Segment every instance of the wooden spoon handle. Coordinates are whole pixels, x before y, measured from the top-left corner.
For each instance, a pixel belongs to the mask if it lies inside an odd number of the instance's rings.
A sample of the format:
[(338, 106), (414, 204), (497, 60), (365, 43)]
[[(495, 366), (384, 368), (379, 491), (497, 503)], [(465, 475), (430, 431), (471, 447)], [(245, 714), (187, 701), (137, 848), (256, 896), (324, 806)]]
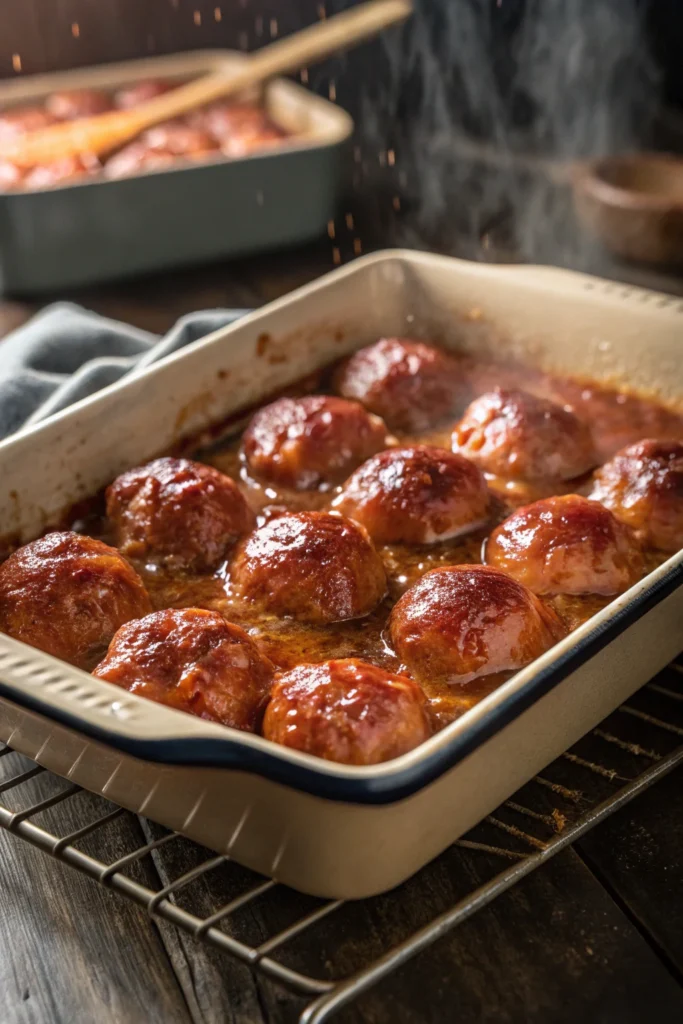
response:
[(371, 37), (383, 29), (408, 17), (412, 10), (412, 0), (372, 0), (268, 45), (248, 58), (237, 71), (219, 71), (153, 99), (136, 109), (136, 113), (146, 127), (174, 118), (219, 99), (239, 94), (275, 76), (289, 72), (320, 60)]

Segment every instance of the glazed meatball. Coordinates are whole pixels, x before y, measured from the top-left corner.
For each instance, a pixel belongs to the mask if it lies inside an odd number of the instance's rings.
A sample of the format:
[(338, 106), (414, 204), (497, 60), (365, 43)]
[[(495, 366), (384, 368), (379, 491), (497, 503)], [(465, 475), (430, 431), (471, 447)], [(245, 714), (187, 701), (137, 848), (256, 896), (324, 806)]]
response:
[(376, 543), (430, 544), (460, 535), (481, 526), (486, 519), (489, 505), (489, 493), (483, 476), (479, 469), (463, 457), (435, 447), (421, 445), (384, 451), (367, 461), (352, 475), (333, 504), (339, 511), (362, 524)]
[(99, 541), (70, 532), (54, 532), (17, 550), (0, 567), (0, 631), (81, 668), (89, 669), (102, 654), (118, 628), (129, 620), (141, 617), (151, 611), (150, 599), (139, 577), (118, 551)]
[(563, 635), (563, 628), (555, 615), (530, 590), (498, 569), (477, 565), (462, 565), (429, 571), (396, 603), (390, 618), (390, 634), (395, 651), (415, 679), (429, 683), (467, 683), (481, 676), (520, 669), (542, 654)]
[(81, 90), (69, 90), (53, 93), (47, 98), (45, 106), (47, 111), (53, 118), (63, 121), (89, 117), (104, 113), (112, 109), (112, 102), (110, 96), (102, 90), (88, 89)]
[(280, 144), (286, 136), (281, 130), (271, 124), (260, 127), (256, 126), (242, 128), (233, 135), (224, 141), (221, 145), (222, 152), (227, 156), (234, 158), (244, 157), (261, 149), (265, 149)]
[(597, 460), (590, 432), (569, 407), (563, 407), (525, 392), (501, 389), (480, 396), (472, 402), (455, 428), (452, 437), (452, 449), (474, 461), (483, 471), (500, 478), (518, 480), (570, 480), (592, 469)]
[(6, 160), (0, 160), (0, 191), (9, 191), (14, 189), (21, 185), (24, 177), (24, 171), (10, 161)]
[(201, 572), (216, 569), (237, 539), (252, 528), (255, 518), (234, 481), (211, 467), (185, 459), (160, 458), (144, 466), (129, 471), (118, 477), (106, 492), (107, 512), (116, 529), (118, 546), (126, 556), (160, 563), (171, 569), (183, 569)]
[(90, 176), (101, 170), (101, 165), (96, 155), (87, 153), (63, 158), (48, 164), (38, 165), (27, 173), (23, 180), (24, 187), (34, 189), (53, 186)]
[(258, 729), (270, 690), (274, 668), (243, 629), (226, 621), (221, 615), (199, 608), (155, 612), (120, 628), (112, 641), (106, 656), (94, 671), (94, 675), (151, 700), (230, 727), (252, 732)]
[(621, 523), (610, 511), (598, 503), (576, 495), (566, 495), (540, 500), (515, 512), (492, 533), (486, 544), (486, 563), (508, 573), (537, 594), (596, 594), (606, 596), (621, 593), (637, 582), (643, 574), (644, 566), (640, 546), (630, 528)]
[(381, 419), (369, 413), (358, 403), (335, 397), (311, 396), (302, 398), (282, 398), (263, 408), (253, 417), (243, 437), (241, 456), (251, 475), (279, 485), (300, 490), (322, 487), (342, 481), (359, 464), (386, 446), (387, 430)]
[(406, 432), (424, 431), (455, 413), (462, 393), (459, 367), (455, 359), (442, 350), (411, 340), (392, 338), (382, 340), (355, 353), (341, 368), (336, 379), (337, 389), (344, 397), (358, 400), (369, 410), (381, 416), (391, 429)]
[(7, 142), (20, 135), (45, 128), (55, 123), (56, 118), (43, 107), (36, 106), (34, 107), (18, 107), (3, 111), (0, 115), (0, 141)]
[(283, 745), (336, 762), (358, 765), (369, 765), (387, 761), (411, 750), (429, 737), (431, 732), (425, 708), (425, 698), (419, 686), (407, 677), (393, 674), (356, 659), (342, 659), (315, 665), (302, 665), (277, 676), (264, 720), (263, 733), (265, 737)]
[(215, 142), (208, 133), (191, 127), (182, 121), (173, 121), (160, 124), (150, 129), (144, 133), (142, 140), (149, 150), (156, 152), (168, 153), (178, 157), (197, 158), (217, 149)]
[(148, 79), (123, 88), (116, 92), (114, 99), (114, 105), (120, 109), (131, 109), (162, 95), (174, 88), (172, 84), (160, 80)]
[(162, 169), (174, 163), (177, 157), (169, 151), (151, 149), (146, 143), (140, 140), (135, 140), (117, 152), (106, 161), (104, 168), (104, 176), (109, 179), (117, 179), (134, 175), (146, 171), (152, 171)]
[(300, 621), (321, 624), (363, 617), (371, 612), (383, 598), (386, 590), (386, 579), (383, 565), (364, 528), (337, 513), (305, 512), (280, 515), (254, 531), (239, 547), (232, 565), (231, 580), (237, 596), (276, 616), (293, 618)]
[(201, 160), (217, 150), (216, 142), (207, 133), (190, 127), (181, 121), (173, 121), (156, 126), (109, 158), (105, 166), (105, 176), (112, 179), (129, 176), (144, 171), (163, 169), (181, 158), (189, 160)]
[(604, 504), (618, 519), (632, 527), (646, 544), (667, 552), (675, 552), (683, 547), (683, 443), (676, 441), (647, 439), (624, 448), (596, 472), (591, 498)]
[(231, 139), (242, 134), (252, 135), (273, 127), (265, 110), (252, 104), (224, 102), (218, 102), (188, 115), (188, 123), (212, 135), (221, 146), (229, 143)]

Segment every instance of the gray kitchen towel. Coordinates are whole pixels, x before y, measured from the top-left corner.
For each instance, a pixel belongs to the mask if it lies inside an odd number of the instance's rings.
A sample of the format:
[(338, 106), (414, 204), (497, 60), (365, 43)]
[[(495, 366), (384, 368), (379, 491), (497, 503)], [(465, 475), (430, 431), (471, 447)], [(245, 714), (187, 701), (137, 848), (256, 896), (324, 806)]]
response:
[(205, 310), (183, 316), (166, 335), (160, 336), (99, 315), (74, 304), (63, 302), (47, 307), (0, 342), (0, 440), (5, 437), (52, 414), (118, 380), (126, 374), (139, 370), (194, 341), (233, 322), (248, 310)]

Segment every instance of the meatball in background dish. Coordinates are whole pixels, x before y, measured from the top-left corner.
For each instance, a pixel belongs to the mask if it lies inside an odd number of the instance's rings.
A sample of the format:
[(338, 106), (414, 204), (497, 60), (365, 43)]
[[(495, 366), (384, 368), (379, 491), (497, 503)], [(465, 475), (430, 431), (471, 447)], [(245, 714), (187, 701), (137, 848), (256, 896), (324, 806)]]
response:
[(400, 756), (426, 740), (431, 734), (424, 696), (419, 686), (407, 677), (390, 673), (357, 659), (341, 659), (314, 665), (301, 665), (288, 672), (277, 675), (264, 720), (263, 733), (266, 738), (285, 746), (332, 761), (356, 765), (372, 765)]
[(45, 102), (45, 108), (49, 115), (60, 121), (91, 117), (111, 110), (113, 106), (111, 98), (108, 93), (102, 90), (90, 89), (68, 90), (52, 93)]
[(506, 572), (539, 595), (564, 594), (594, 594), (608, 596), (622, 593), (636, 583), (645, 572), (641, 548), (633, 532), (598, 502), (576, 495), (566, 495), (540, 500), (515, 512), (496, 528), (486, 542), (485, 562)]
[(420, 445), (414, 447), (387, 450), (368, 460), (351, 477), (333, 503), (335, 508), (363, 525), (376, 543), (432, 544), (474, 530), (486, 521), (490, 497), (484, 477), (476, 466), (461, 456), (435, 447)]
[(102, 654), (121, 625), (151, 612), (151, 602), (140, 578), (118, 551), (99, 541), (70, 532), (54, 532), (17, 550), (0, 567), (0, 631), (76, 666), (89, 669)]
[(126, 557), (157, 562), (171, 569), (183, 569), (201, 572), (216, 569), (237, 540), (252, 528), (255, 518), (235, 482), (212, 467), (186, 459), (160, 458), (146, 465), (129, 471), (118, 477), (106, 491), (107, 513), (116, 529), (117, 544)]
[(468, 682), (480, 676), (521, 669), (543, 653), (565, 634), (560, 621), (532, 592), (511, 577), (496, 569), (480, 565), (462, 566), (431, 570), (400, 598), (390, 615), (390, 633), (394, 649), (411, 674), (419, 681), (451, 684)]
[(597, 458), (589, 428), (579, 419), (572, 410), (523, 391), (498, 390), (477, 397), (468, 407), (459, 423), (455, 426), (452, 437), (452, 448), (478, 465), (484, 472), (503, 479), (535, 481), (546, 480), (570, 480), (584, 474), (596, 465)]
[(130, 109), (149, 101), (175, 88), (174, 84), (154, 79), (148, 79), (120, 89), (114, 94), (114, 105), (119, 109)]
[(144, 133), (141, 140), (150, 151), (168, 153), (174, 156), (182, 156), (190, 158), (194, 158), (216, 150), (216, 144), (209, 134), (194, 128), (181, 121), (170, 121), (154, 126)]
[(409, 433), (423, 431), (456, 414), (463, 390), (459, 365), (455, 358), (441, 349), (408, 339), (390, 338), (359, 350), (342, 365), (336, 376), (336, 389), (343, 397), (358, 400), (369, 410), (382, 417), (390, 429)]
[(590, 498), (608, 507), (619, 520), (630, 526), (645, 543), (666, 552), (675, 552), (683, 547), (683, 443), (677, 441), (646, 439), (621, 450), (612, 459), (597, 470)]
[(359, 464), (386, 446), (387, 430), (382, 420), (366, 411), (359, 403), (331, 396), (314, 395), (302, 398), (282, 398), (264, 407), (254, 415), (243, 436), (241, 456), (252, 476), (286, 487), (301, 490), (317, 488), (340, 482)]
[(84, 153), (74, 156), (65, 157), (50, 163), (36, 166), (26, 173), (23, 179), (23, 187), (33, 189), (49, 187), (96, 174), (101, 170), (102, 166), (97, 156), (91, 153)]
[(200, 160), (217, 151), (217, 145), (210, 135), (181, 121), (172, 121), (155, 126), (121, 149), (107, 160), (104, 170), (105, 177), (112, 179), (123, 177), (143, 171), (161, 169), (174, 163), (180, 158), (191, 160)]
[(231, 580), (236, 596), (270, 614), (316, 624), (332, 623), (362, 617), (372, 612), (385, 595), (387, 583), (383, 564), (364, 528), (337, 513), (304, 512), (283, 514), (261, 526), (240, 544), (231, 565)]
[(22, 185), (25, 174), (24, 170), (16, 165), (7, 160), (0, 159), (0, 191), (9, 191)]
[(218, 144), (225, 152), (229, 152), (229, 148), (242, 140), (245, 144), (253, 143), (261, 138), (269, 139), (274, 138), (281, 139), (285, 136), (273, 123), (265, 109), (254, 104), (225, 101), (219, 101), (200, 110), (192, 112), (188, 115), (188, 123), (212, 135)]
[(57, 119), (42, 106), (26, 106), (7, 109), (0, 113), (0, 142), (8, 142), (20, 135), (45, 128), (55, 123)]
[(117, 632), (104, 659), (94, 671), (94, 675), (148, 699), (230, 727), (253, 732), (259, 727), (272, 682), (273, 666), (243, 629), (226, 621), (221, 615), (200, 609), (157, 611), (139, 620), (128, 623)]

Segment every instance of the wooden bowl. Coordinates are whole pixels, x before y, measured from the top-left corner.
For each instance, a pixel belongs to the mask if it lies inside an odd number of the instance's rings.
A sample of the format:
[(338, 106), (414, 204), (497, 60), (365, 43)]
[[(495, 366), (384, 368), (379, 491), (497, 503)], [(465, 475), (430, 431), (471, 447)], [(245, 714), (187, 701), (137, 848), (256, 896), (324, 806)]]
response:
[(624, 259), (647, 264), (683, 265), (683, 159), (657, 152), (601, 158), (578, 168), (573, 179), (575, 209), (582, 222), (611, 252)]

